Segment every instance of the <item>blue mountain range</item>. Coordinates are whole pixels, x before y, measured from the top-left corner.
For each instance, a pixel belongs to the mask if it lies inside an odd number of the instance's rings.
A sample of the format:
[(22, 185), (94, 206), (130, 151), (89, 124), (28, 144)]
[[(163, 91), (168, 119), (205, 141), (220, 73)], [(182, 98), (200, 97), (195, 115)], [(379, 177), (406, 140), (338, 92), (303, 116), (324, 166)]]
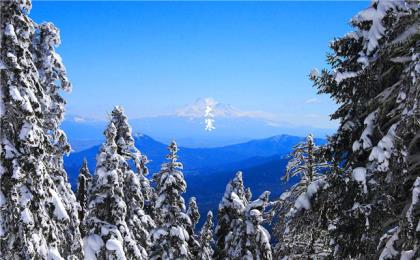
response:
[[(192, 196), (196, 197), (202, 214), (209, 210), (217, 211), (217, 207), (227, 184), (239, 170), (243, 172), (245, 186), (250, 187), (255, 197), (267, 190), (271, 191), (271, 198), (276, 198), (294, 182), (285, 183), (281, 181), (288, 160), (287, 155), (295, 144), (303, 140), (303, 137), (284, 135), (279, 135), (268, 138), (250, 141), (243, 143), (213, 148), (192, 148), (184, 147), (179, 143), (179, 160), (184, 164), (184, 174), (188, 186), (185, 198), (187, 199)], [(146, 135), (135, 135), (135, 146), (149, 158), (148, 168), (150, 173), (148, 177), (152, 177), (154, 173), (158, 172), (168, 152), (167, 145), (157, 141)], [(72, 186), (75, 190), (78, 172), (84, 158), (86, 158), (92, 175), (95, 169), (96, 157), (101, 145), (97, 145), (82, 151), (73, 153), (63, 160)], [(325, 139), (315, 139), (317, 144), (325, 144)]]

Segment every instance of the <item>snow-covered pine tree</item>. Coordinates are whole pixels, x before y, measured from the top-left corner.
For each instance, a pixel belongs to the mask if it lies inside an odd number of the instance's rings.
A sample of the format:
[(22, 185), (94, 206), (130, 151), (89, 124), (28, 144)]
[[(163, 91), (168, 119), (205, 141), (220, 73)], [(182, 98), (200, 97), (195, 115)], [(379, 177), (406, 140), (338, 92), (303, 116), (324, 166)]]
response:
[(256, 200), (249, 203), (244, 212), (243, 222), (238, 222), (232, 233), (233, 238), (228, 250), (228, 259), (253, 259), (258, 260), (263, 259), (268, 260), (272, 260), (272, 252), (270, 242), (270, 234), (261, 224), (268, 219), (266, 219), (267, 215), (265, 211), (266, 208), (269, 204), (269, 196), (270, 192), (266, 191)]
[(147, 157), (140, 152), (135, 146), (135, 139), (133, 138), (131, 126), (129, 125), (128, 118), (124, 113), (124, 109), (120, 106), (116, 106), (113, 110), (111, 114), (112, 121), (117, 128), (116, 143), (118, 147), (118, 153), (123, 156), (126, 160), (128, 162), (132, 161), (136, 168), (137, 172), (137, 176), (141, 188), (141, 192), (143, 197), (143, 201), (144, 209), (147, 215), (154, 217), (155, 213), (153, 202), (153, 197), (155, 197), (154, 190), (151, 186), (149, 181), (146, 176), (148, 175), (148, 169), (146, 165), (148, 161)]
[(295, 145), (286, 168), (284, 179), (288, 182), (290, 178), (297, 177), (301, 180), (289, 190), (283, 193), (280, 198), (275, 209), (278, 213), (278, 222), (275, 228), (275, 232), (279, 241), (276, 246), (275, 253), (277, 257), (317, 258), (329, 251), (328, 241), (326, 235), (319, 226), (319, 221), (315, 218), (311, 212), (307, 213), (304, 211), (311, 211), (312, 203), (316, 203), (317, 192), (319, 191), (326, 185), (325, 178), (321, 173), (329, 167), (329, 164), (324, 161), (321, 147), (317, 146), (314, 141), (312, 134), (309, 134), (304, 141)]
[(228, 249), (230, 248), (232, 241), (232, 233), (236, 227), (243, 221), (243, 214), (248, 201), (247, 197), (250, 197), (250, 192), (246, 192), (243, 183), (242, 176), (242, 172), (237, 172), (234, 179), (227, 184), (225, 192), (218, 209), (218, 222), (215, 230), (216, 244), (214, 255), (214, 259), (226, 259), (228, 256)]
[[(79, 225), (76, 202), (76, 199), (69, 183), (67, 175), (64, 169), (63, 155), (70, 153), (70, 145), (68, 144), (66, 134), (58, 127), (64, 117), (64, 108), (66, 103), (60, 94), (60, 90), (71, 91), (71, 85), (67, 77), (66, 70), (59, 55), (55, 51), (55, 47), (60, 44), (60, 39), (59, 30), (50, 22), (41, 24), (36, 27), (36, 33), (33, 42), (33, 47), (34, 63), (38, 70), (38, 74), (40, 77), (40, 83), (46, 95), (40, 101), (45, 120), (43, 126), (44, 133), (48, 136), (49, 141), (52, 145), (46, 151), (49, 165), (53, 179), (57, 188), (58, 195), (63, 199), (63, 204), (66, 209), (72, 209), (69, 218), (71, 226)], [(74, 230), (67, 230), (63, 228), (63, 232), (68, 241), (72, 241)], [(76, 244), (71, 247), (76, 247), (80, 248), (80, 244), (79, 240), (75, 240)]]
[(127, 205), (127, 210), (126, 221), (129, 229), (140, 248), (140, 246), (147, 252), (151, 246), (150, 233), (155, 227), (155, 224), (151, 217), (145, 213), (143, 209), (144, 205), (144, 200), (143, 196), (141, 192), (141, 185), (137, 177), (132, 170), (127, 169), (125, 172), (124, 193), (124, 199)]
[(104, 133), (106, 140), (103, 144), (97, 157), (97, 163), (89, 198), (88, 212), (85, 223), (87, 234), (84, 238), (84, 245), (85, 257), (88, 259), (147, 259), (147, 254), (145, 249), (138, 245), (126, 223), (127, 206), (124, 200), (123, 185), (124, 187), (124, 172), (128, 170), (128, 165), (122, 156), (118, 154), (115, 139), (117, 134), (117, 130), (111, 120)]
[[(196, 236), (195, 231), (196, 226), (200, 218), (200, 215), (196, 199), (195, 197), (191, 197), (189, 201), (188, 208), (186, 213), (189, 218), (185, 223), (185, 227), (189, 234), (190, 239), (188, 241), (191, 253), (195, 258), (198, 254), (198, 251), (200, 247), (198, 239)], [(188, 220), (190, 221), (188, 224)]]
[(194, 259), (201, 260), (211, 260), (214, 252), (213, 249), (213, 242), (214, 244), (213, 235), (213, 216), (212, 211), (207, 212), (207, 217), (205, 222), (200, 232), (199, 243), (200, 247), (196, 258)]
[[(331, 47), (335, 52), (327, 57), (333, 71), (323, 70), (320, 75), (311, 75), (319, 92), (329, 94), (340, 106), (331, 118), (341, 120), (337, 133), (330, 138), (330, 159), (341, 163), (342, 169), (329, 175), (328, 182), (329, 188), (321, 195), (325, 200), (324, 206), (314, 210), (320, 218), (323, 212), (327, 212), (326, 218), (330, 224), (331, 244), (335, 258), (378, 258), (382, 254), (383, 259), (393, 259), (418, 251), (418, 237), (413, 236), (413, 230), (405, 217), (412, 201), (412, 194), (410, 190), (420, 173), (420, 148), (419, 99), (420, 95), (419, 72), (419, 34), (418, 3), (414, 1), (382, 1), (374, 0), (369, 8), (358, 13), (351, 21), (356, 30), (332, 42)], [(418, 224), (418, 214), (414, 220)]]
[[(37, 25), (28, 16), (31, 6), (31, 1), (27, 0), (0, 1), (1, 15), (1, 58), (0, 62), (1, 74), (0, 107), (1, 126), (0, 177), (1, 186), (0, 199), (0, 253), (4, 259), (37, 259), (58, 258), (77, 259), (83, 257), (80, 234), (76, 199), (70, 188), (62, 163), (63, 153), (68, 152), (69, 148), (64, 134), (58, 127), (62, 119), (65, 102), (59, 93), (60, 89), (68, 90), (70, 85), (66, 77), (49, 81), (57, 75), (65, 75), (64, 66), (60, 63), (62, 73), (44, 75), (43, 67), (39, 66), (40, 62), (47, 64), (52, 56), (59, 59), (53, 48), (59, 43), (58, 31), (51, 32), (43, 25)], [(50, 69), (57, 68), (56, 64), (44, 66)], [(41, 37), (45, 35), (54, 38), (52, 41)], [(49, 48), (46, 52), (43, 47)], [(55, 87), (55, 91), (49, 90)]]
[(84, 225), (84, 221), (87, 211), (88, 201), (89, 191), (91, 183), (92, 178), (87, 164), (87, 159), (83, 159), (83, 164), (79, 171), (77, 189), (76, 194), (77, 202), (78, 200), (80, 206), (79, 211), (80, 228), (82, 237), (84, 237), (86, 233), (85, 231), (86, 231), (83, 225)]
[[(148, 180), (145, 176), (148, 172), (146, 165), (147, 161), (147, 157), (141, 154), (139, 150), (135, 146), (131, 127), (122, 107), (116, 106), (111, 113), (111, 120), (116, 128), (116, 132), (115, 141), (117, 145), (117, 153), (127, 161), (122, 169), (124, 182), (123, 185), (124, 200), (127, 206), (126, 223), (138, 245), (142, 248), (147, 251), (151, 245), (149, 232), (155, 227), (155, 223), (150, 216), (146, 214), (144, 210), (145, 201), (146, 199), (150, 205), (150, 196), (153, 191)], [(137, 175), (128, 167), (132, 161), (137, 168)]]
[(184, 200), (181, 195), (186, 191), (186, 185), (183, 174), (181, 170), (183, 167), (182, 163), (178, 162), (178, 148), (176, 142), (173, 141), (168, 147), (170, 153), (165, 157), (170, 161), (163, 164), (160, 172), (153, 176), (156, 187), (157, 198), (155, 202), (157, 214), (159, 218), (157, 226), (152, 235), (152, 247), (149, 255), (151, 259), (191, 259), (192, 255), (188, 243), (190, 239), (189, 234), (185, 227), (185, 223), (191, 225), (191, 221), (186, 213), (186, 209)]
[(188, 209), (187, 210), (187, 214), (189, 217), (191, 221), (191, 224), (192, 230), (195, 230), (196, 225), (198, 222), (200, 218), (200, 215), (196, 200), (196, 198), (195, 197), (191, 197), (189, 201)]

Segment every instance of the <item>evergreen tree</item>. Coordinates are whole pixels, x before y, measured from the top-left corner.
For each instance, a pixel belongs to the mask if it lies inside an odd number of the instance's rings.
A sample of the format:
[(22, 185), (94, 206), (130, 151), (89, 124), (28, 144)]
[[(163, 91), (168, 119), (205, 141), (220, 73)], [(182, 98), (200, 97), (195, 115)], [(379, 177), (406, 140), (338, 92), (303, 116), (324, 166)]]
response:
[(186, 213), (187, 213), (188, 218), (185, 224), (186, 229), (189, 234), (189, 241), (188, 241), (191, 253), (194, 257), (198, 255), (198, 250), (199, 252), (200, 245), (195, 233), (195, 229), (200, 217), (199, 211), (195, 197), (191, 197), (189, 201), (189, 203), (188, 208)]
[(181, 195), (186, 191), (186, 185), (182, 171), (182, 163), (178, 162), (178, 147), (174, 140), (168, 147), (169, 153), (166, 158), (170, 161), (163, 164), (159, 173), (155, 174), (153, 178), (156, 185), (156, 191), (157, 197), (155, 205), (156, 205), (157, 216), (159, 216), (157, 228), (152, 232), (152, 248), (150, 254), (151, 259), (191, 259), (192, 255), (189, 246), (190, 235), (185, 227), (185, 222), (191, 225), (191, 221), (186, 213), (185, 202)]
[[(311, 211), (312, 205), (317, 203), (317, 193), (326, 185), (325, 178), (321, 173), (329, 168), (329, 164), (324, 161), (323, 156), (322, 149), (315, 144), (313, 136), (309, 134), (304, 141), (296, 145), (290, 155), (290, 159), (287, 165), (284, 179), (288, 181), (293, 177), (299, 177), (299, 182), (293, 186), (290, 190), (282, 194), (278, 202), (276, 209), (279, 215), (275, 231), (279, 241), (276, 247), (276, 255), (279, 257), (317, 258), (329, 251), (328, 244), (324, 245), (319, 241), (327, 239), (324, 232), (320, 229), (316, 223), (318, 222), (311, 213), (305, 213), (305, 211)], [(305, 226), (310, 223), (313, 224), (309, 227)]]
[(141, 186), (137, 177), (132, 170), (127, 170), (125, 174), (124, 193), (125, 198), (124, 199), (127, 205), (127, 210), (126, 221), (129, 228), (137, 244), (147, 251), (151, 245), (150, 236), (150, 232), (155, 228), (155, 224), (151, 217), (144, 212), (143, 208), (144, 204), (144, 200), (141, 191)]
[(419, 116), (419, 58), (418, 49), (419, 35), (418, 4), (414, 1), (380, 1), (374, 0), (369, 8), (358, 13), (351, 21), (356, 30), (332, 42), (331, 47), (335, 53), (328, 56), (328, 61), (332, 67), (333, 71), (323, 70), (320, 75), (310, 74), (320, 92), (329, 94), (340, 106), (331, 118), (340, 120), (338, 132), (329, 139), (328, 161), (340, 162), (328, 173), (327, 188), (318, 195), (320, 204), (312, 208), (312, 214), (317, 216), (319, 225), (331, 236), (330, 246), (333, 258), (362, 258), (373, 259), (381, 256), (385, 259), (395, 259), (418, 251), (418, 238), (414, 236), (406, 215), (412, 201), (411, 189), (420, 172), (419, 159), (420, 155)]
[(213, 215), (211, 211), (207, 212), (207, 217), (205, 223), (204, 223), (200, 233), (199, 244), (200, 245), (198, 253), (196, 259), (199, 260), (211, 260), (214, 252), (213, 251), (213, 247), (212, 247), (214, 242), (213, 237)]
[(195, 197), (191, 197), (189, 201), (189, 205), (188, 207), (187, 214), (189, 217), (191, 221), (191, 224), (192, 230), (195, 230), (195, 227), (198, 222), (200, 218), (200, 215)]
[(214, 254), (214, 259), (226, 259), (228, 256), (228, 250), (231, 246), (232, 240), (232, 233), (236, 226), (239, 226), (243, 219), (243, 214), (248, 202), (247, 197), (249, 197), (250, 192), (245, 192), (242, 177), (242, 172), (237, 172), (235, 177), (227, 186), (222, 200), (219, 204), (218, 215), (218, 222), (215, 230), (216, 242), (216, 246)]
[[(154, 207), (153, 203), (154, 191), (150, 184), (149, 180), (145, 177), (148, 175), (148, 169), (146, 165), (148, 161), (147, 157), (140, 152), (135, 146), (135, 141), (132, 134), (132, 130), (127, 118), (122, 107), (116, 106), (113, 110), (111, 114), (112, 121), (117, 129), (117, 134), (115, 138), (116, 143), (118, 148), (118, 153), (125, 158), (128, 163), (133, 162), (136, 168), (137, 172), (136, 178), (138, 178), (142, 197), (141, 208), (145, 210), (148, 216), (155, 217)], [(148, 228), (149, 232), (152, 229)]]
[(77, 190), (76, 194), (77, 202), (78, 200), (80, 206), (79, 211), (79, 219), (81, 224), (80, 227), (81, 232), (82, 236), (85, 236), (86, 232), (85, 228), (83, 226), (85, 217), (87, 212), (88, 200), (90, 186), (92, 177), (88, 168), (87, 161), (88, 160), (84, 159), (83, 164), (79, 171), (78, 180)]
[[(123, 169), (123, 177), (124, 181), (123, 186), (124, 200), (127, 206), (126, 223), (136, 242), (142, 248), (147, 251), (151, 245), (149, 232), (155, 227), (155, 224), (151, 217), (144, 212), (145, 198), (150, 201), (150, 193), (153, 192), (149, 182), (145, 176), (148, 172), (146, 165), (147, 161), (147, 157), (141, 154), (139, 150), (135, 146), (134, 139), (132, 135), (132, 131), (127, 118), (122, 107), (116, 106), (111, 113), (111, 120), (116, 128), (116, 134), (114, 139), (117, 146), (117, 152), (126, 162)], [(136, 175), (128, 166), (133, 161), (138, 173)]]
[[(38, 25), (28, 17), (31, 6), (30, 0), (1, 1), (1, 58), (0, 63), (1, 71), (0, 110), (1, 123), (0, 158), (0, 255), (6, 259), (37, 259), (58, 258), (77, 259), (83, 257), (77, 212), (77, 203), (68, 183), (66, 172), (63, 170), (62, 157), (70, 149), (63, 132), (58, 128), (63, 116), (65, 102), (58, 92), (62, 89), (69, 90), (70, 84), (65, 76), (64, 65), (60, 64), (48, 64), (52, 58), (60, 60), (53, 47), (59, 44), (58, 30), (54, 26)], [(44, 69), (54, 70), (60, 67), (60, 72), (44, 73)], [(64, 78), (54, 78), (58, 75), (64, 75)], [(40, 63), (47, 64), (41, 67)]]
[(232, 234), (233, 238), (233, 242), (228, 249), (228, 259), (272, 259), (272, 254), (270, 242), (270, 233), (261, 225), (265, 220), (265, 210), (269, 203), (269, 196), (270, 192), (266, 191), (256, 200), (249, 203), (245, 208), (243, 222), (238, 222), (238, 225), (236, 225)]
[(87, 216), (85, 225), (87, 230), (87, 235), (84, 239), (84, 247), (86, 258), (91, 259), (147, 259), (147, 254), (145, 249), (141, 247), (133, 237), (133, 235), (126, 222), (127, 206), (124, 200), (124, 194), (123, 190), (124, 182), (124, 174), (129, 168), (123, 157), (118, 154), (115, 139), (117, 133), (117, 129), (111, 121), (104, 133), (106, 140), (102, 146), (97, 157), (97, 164), (95, 174), (93, 179)]

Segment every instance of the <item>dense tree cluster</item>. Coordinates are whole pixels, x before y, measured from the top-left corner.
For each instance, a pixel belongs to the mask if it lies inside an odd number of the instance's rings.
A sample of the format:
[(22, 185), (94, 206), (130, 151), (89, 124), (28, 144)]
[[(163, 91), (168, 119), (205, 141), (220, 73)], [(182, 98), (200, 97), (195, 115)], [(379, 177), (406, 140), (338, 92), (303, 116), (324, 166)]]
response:
[[(285, 181), (298, 180), (296, 184), (274, 201), (269, 201), (270, 192), (266, 191), (256, 198), (252, 198), (251, 190), (245, 187), (240, 171), (227, 185), (219, 204), (214, 232), (213, 213), (209, 211), (201, 230), (197, 232), (200, 215), (197, 199), (192, 197), (186, 206), (183, 196), (187, 189), (176, 142), (172, 141), (168, 147), (168, 155), (159, 172), (148, 178), (147, 158), (135, 145), (130, 125), (122, 107), (116, 106), (109, 115), (109, 122), (104, 132), (105, 140), (97, 156), (95, 169), (91, 176), (86, 160), (80, 169), (76, 194), (71, 189), (63, 164), (63, 155), (71, 151), (65, 134), (59, 127), (63, 119), (65, 101), (59, 92), (70, 90), (71, 85), (60, 57), (54, 50), (60, 44), (59, 31), (52, 23), (37, 24), (29, 18), (31, 0), (0, 1), (1, 15), (0, 100), (0, 259), (268, 259), (420, 259), (420, 91), (419, 76), (420, 72), (418, 3), (414, 1), (373, 1), (370, 7), (358, 13), (351, 21), (355, 31), (331, 42), (332, 53), (327, 58), (332, 70), (312, 71), (310, 76), (320, 93), (328, 94), (340, 106), (331, 117), (340, 121), (339, 129), (324, 146), (318, 146), (311, 135), (294, 147), (286, 168)], [(273, 230), (277, 241), (273, 246), (269, 230)], [(275, 225), (268, 227), (274, 219)]]

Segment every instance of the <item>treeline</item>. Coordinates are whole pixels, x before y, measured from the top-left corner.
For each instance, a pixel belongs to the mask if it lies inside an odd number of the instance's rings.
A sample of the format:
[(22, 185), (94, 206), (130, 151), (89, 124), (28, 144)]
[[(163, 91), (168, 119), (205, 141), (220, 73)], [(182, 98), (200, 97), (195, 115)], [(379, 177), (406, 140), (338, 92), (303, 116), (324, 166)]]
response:
[[(271, 202), (267, 191), (255, 198), (245, 186), (239, 171), (228, 184), (215, 217), (209, 211), (202, 227), (196, 227), (200, 217), (197, 199), (191, 198), (187, 206), (183, 198), (187, 185), (184, 179), (176, 141), (169, 144), (167, 157), (159, 172), (148, 178), (147, 159), (135, 146), (128, 120), (121, 107), (115, 107), (109, 116), (109, 123), (104, 131), (105, 140), (97, 156), (95, 171), (92, 175), (84, 161), (80, 170), (76, 195), (72, 192), (63, 165), (63, 155), (71, 151), (65, 134), (59, 127), (63, 119), (65, 101), (59, 92), (72, 89), (63, 64), (55, 49), (60, 42), (58, 29), (51, 23), (37, 24), (28, 17), (32, 2), (28, 0), (0, 1), (1, 16), (0, 163), (0, 259), (415, 259), (419, 258), (420, 224), (420, 91), (419, 76), (420, 72), (418, 3), (414, 1), (373, 1), (370, 7), (358, 13), (350, 22), (356, 30), (331, 42), (332, 53), (326, 56), (332, 70), (312, 71), (309, 76), (321, 94), (328, 94), (340, 106), (330, 118), (339, 120), (339, 128), (321, 148), (315, 144), (312, 135), (308, 135), (305, 141), (295, 146), (283, 179), (298, 178), (300, 182)], [(264, 225), (274, 232), (275, 245)]]

